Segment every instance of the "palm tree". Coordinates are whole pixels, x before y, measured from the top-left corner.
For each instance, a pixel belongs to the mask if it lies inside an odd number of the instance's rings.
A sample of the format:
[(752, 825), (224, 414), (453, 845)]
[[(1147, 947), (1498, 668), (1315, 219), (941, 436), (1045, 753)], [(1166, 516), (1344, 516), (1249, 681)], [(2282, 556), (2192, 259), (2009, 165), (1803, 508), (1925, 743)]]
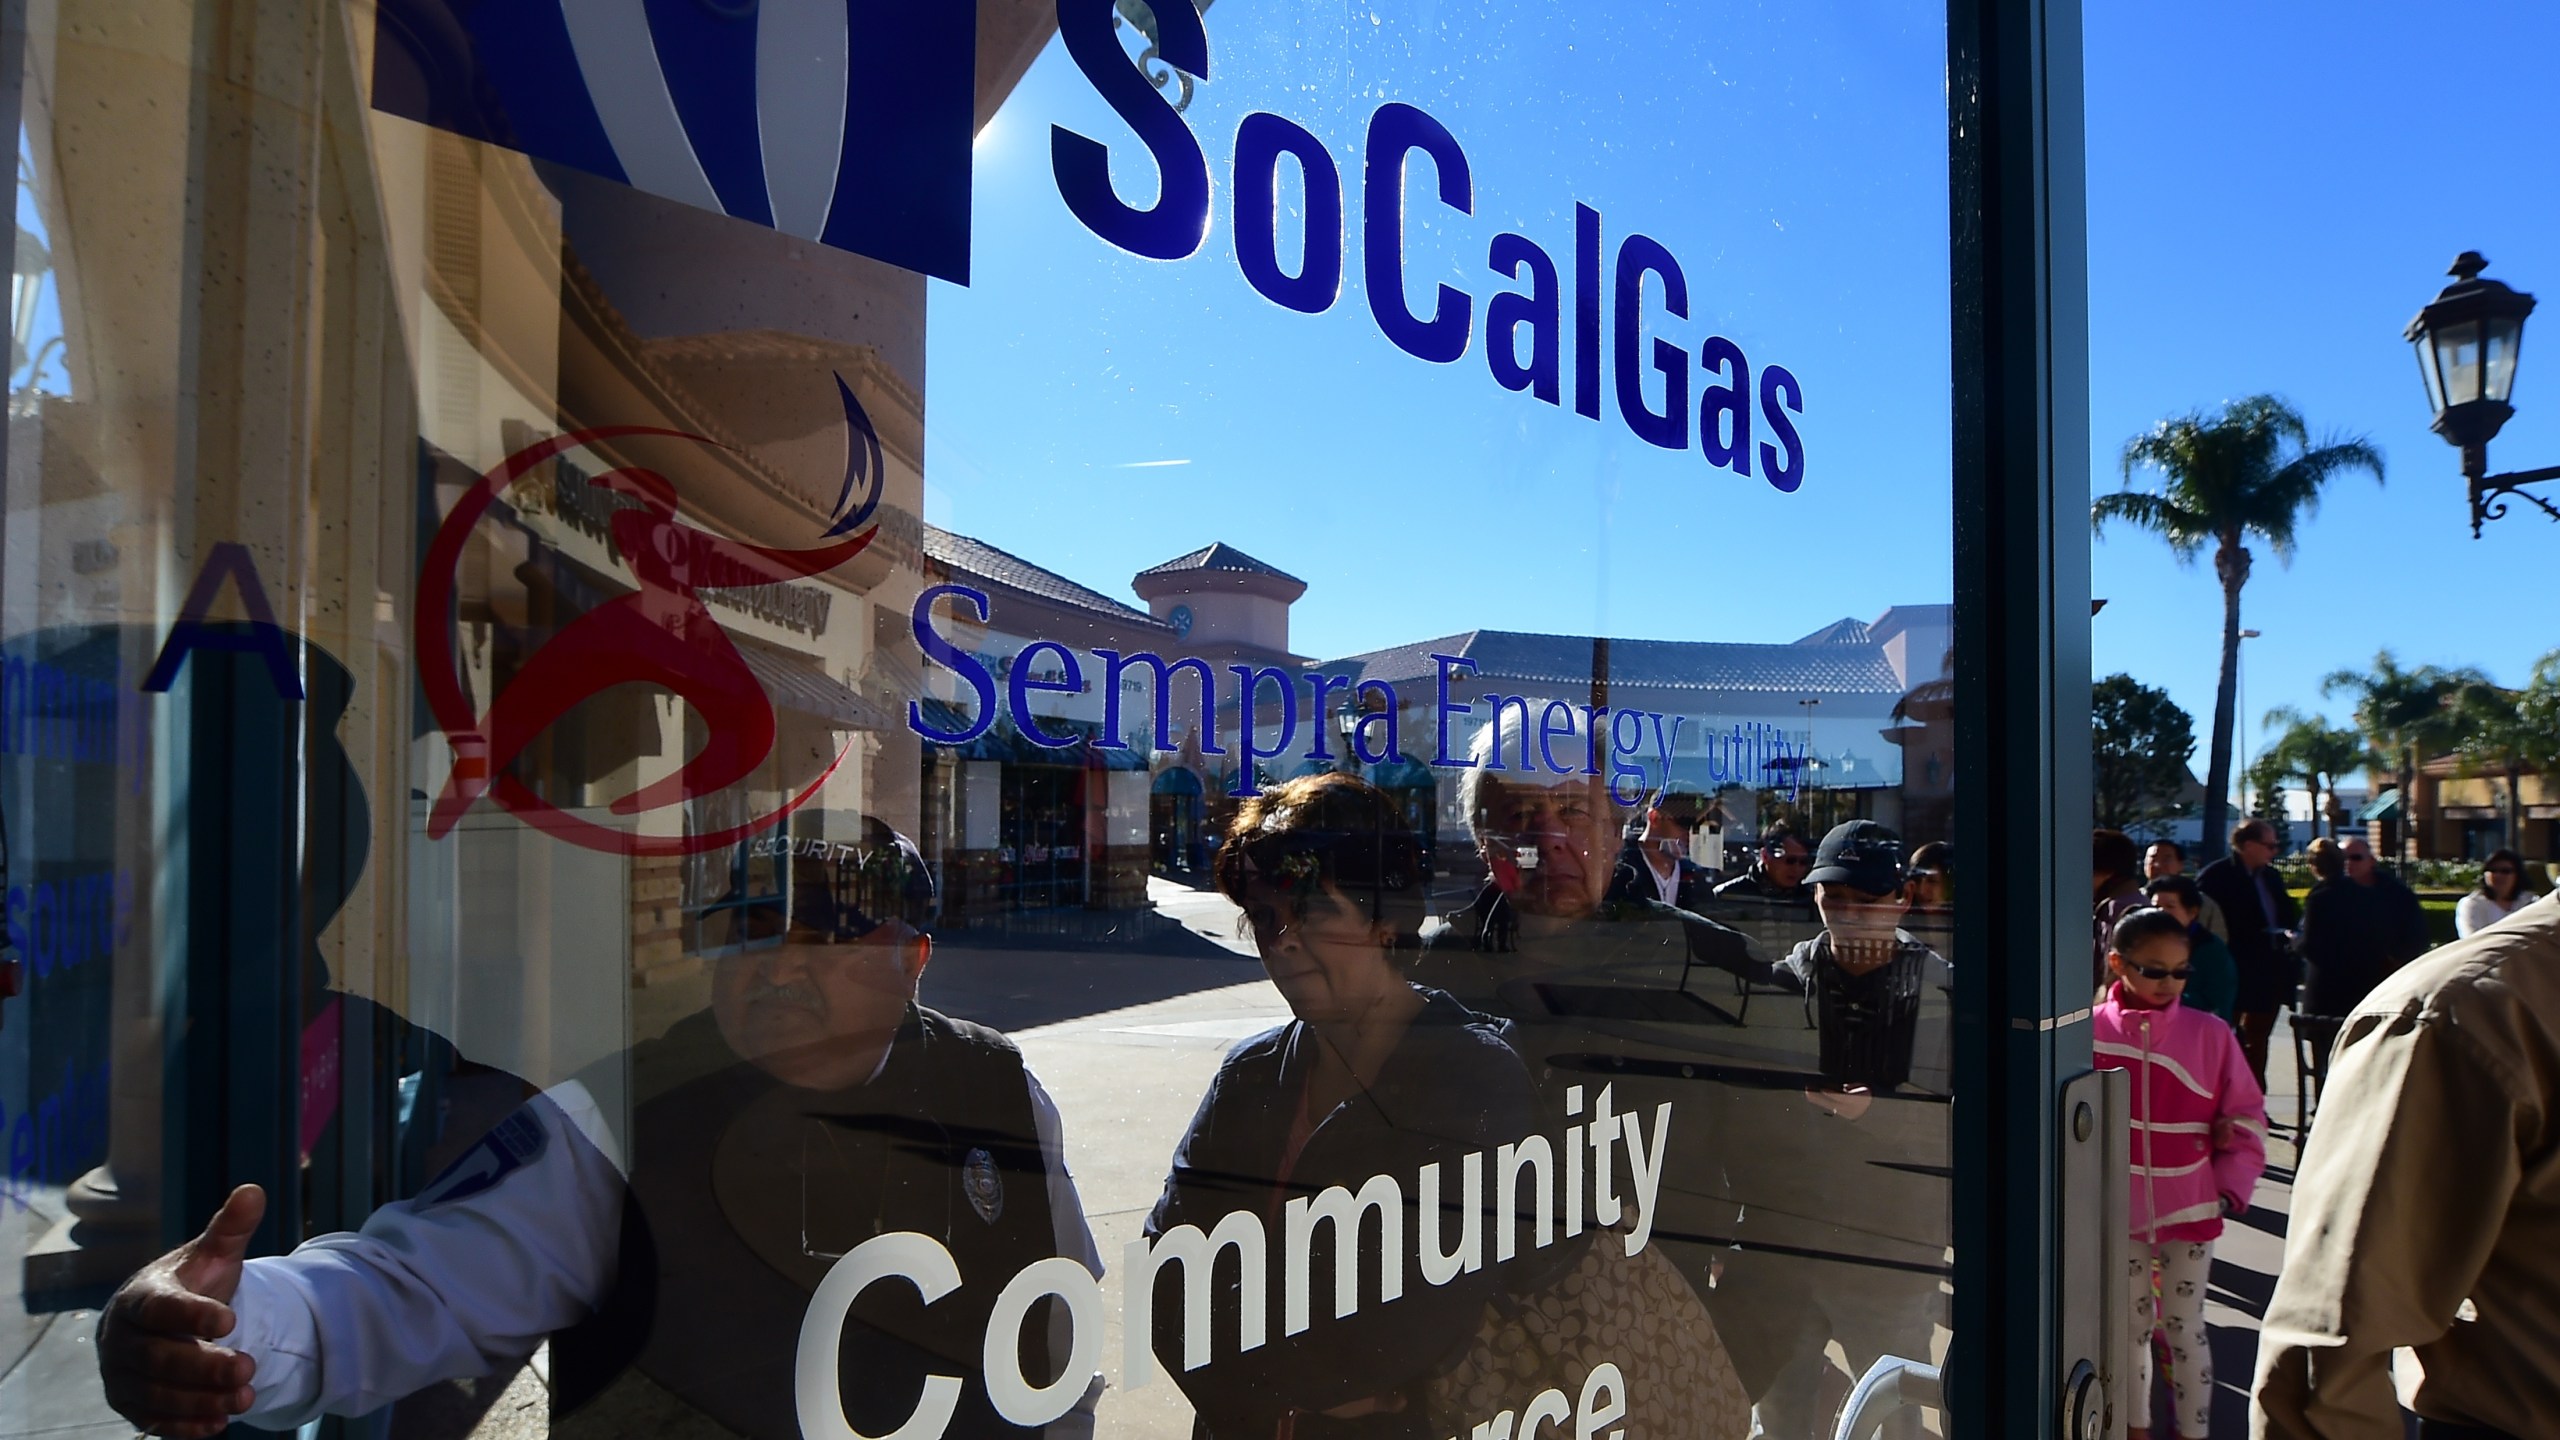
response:
[[(2162, 536), (2182, 563), (2191, 563), (2210, 544), (2224, 602), (2220, 671), (2210, 743), (2202, 844), (2217, 853), (2224, 842), (2230, 792), (2240, 630), (2240, 596), (2253, 567), (2249, 538), (2261, 539), (2281, 562), (2290, 563), (2298, 524), (2315, 513), (2323, 486), (2343, 472), (2363, 470), (2382, 482), (2385, 468), (2380, 450), (2363, 438), (2331, 438), (2313, 446), (2302, 415), (2276, 396), (2262, 395), (2226, 404), (2218, 415), (2191, 414), (2167, 420), (2125, 444), (2121, 462), (2126, 489), (2099, 497), (2092, 507), (2093, 530), (2117, 519)], [(2156, 494), (2130, 488), (2136, 471), (2157, 470), (2164, 481)]]
[[(2262, 728), (2286, 727), (2269, 752), (2285, 767), (2284, 773), (2304, 779), (2310, 791), (2314, 834), (2318, 835), (2320, 822), (2329, 812), (2322, 802), (2324, 794), (2334, 800), (2337, 781), (2352, 771), (2368, 767), (2373, 754), (2362, 736), (2353, 730), (2330, 726), (2323, 716), (2309, 716), (2289, 705), (2269, 710), (2262, 719)], [(2328, 832), (2334, 837), (2337, 828), (2332, 818)]]
[[(2289, 834), (2284, 796), (2284, 782), (2295, 773), (2282, 756), (2271, 750), (2255, 757), (2245, 771), (2242, 797), (2244, 815), (2275, 821), (2281, 832)], [(2254, 803), (2249, 802), (2252, 795), (2256, 797)]]
[(2560, 759), (2560, 735), (2553, 732), (2554, 706), (2560, 704), (2560, 650), (2544, 655), (2534, 669), (2532, 681), (2525, 690), (2509, 690), (2483, 682), (2464, 685), (2450, 701), (2451, 724), (2462, 770), (2467, 774), (2494, 773), (2504, 781), (2503, 845), (2520, 848), (2523, 829), (2522, 778), (2528, 769), (2548, 774)]
[(2460, 732), (2450, 703), (2466, 686), (2487, 685), (2487, 677), (2475, 668), (2448, 669), (2431, 665), (2404, 670), (2388, 648), (2377, 653), (2371, 672), (2340, 669), (2322, 678), (2322, 694), (2354, 693), (2354, 721), (2378, 757), (2391, 766), (2400, 797), (2401, 830), (2400, 859), (2404, 862), (2414, 857), (2414, 781), (2423, 750), (2449, 748)]

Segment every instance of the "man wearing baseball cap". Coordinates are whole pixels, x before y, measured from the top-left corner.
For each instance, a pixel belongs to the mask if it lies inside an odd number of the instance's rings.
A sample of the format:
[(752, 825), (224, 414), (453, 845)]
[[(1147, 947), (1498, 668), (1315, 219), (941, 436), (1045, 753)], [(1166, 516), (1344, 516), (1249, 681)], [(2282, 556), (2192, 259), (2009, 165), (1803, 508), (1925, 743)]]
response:
[[(501, 1374), (550, 1339), (551, 1436), (800, 1435), (795, 1362), (813, 1295), (839, 1259), (875, 1236), (915, 1231), (941, 1245), (973, 1283), (930, 1306), (909, 1286), (867, 1286), (843, 1319), (832, 1400), (859, 1434), (890, 1434), (914, 1410), (929, 1375), (958, 1376), (945, 1435), (1090, 1435), (1093, 1397), (1037, 1433), (998, 1416), (982, 1375), (983, 1336), (1002, 1280), (1054, 1255), (1102, 1272), (1063, 1152), (1057, 1109), (1007, 1037), (916, 1003), (937, 901), (932, 877), (913, 843), (869, 816), (800, 816), (791, 835), (758, 840), (789, 860), (788, 897), (730, 908), (734, 930), (712, 937), (710, 1006), (523, 1104), (414, 1199), (381, 1207), (355, 1232), (318, 1236), (284, 1257), (242, 1258), (265, 1202), (257, 1187), (240, 1187), (198, 1238), (141, 1270), (106, 1305), (97, 1348), (110, 1402), (136, 1424), (163, 1434), (210, 1434), (232, 1419), (287, 1430), (323, 1414), (363, 1415), (442, 1381)], [(1025, 1345), (1031, 1374), (1048, 1364), (1061, 1338), (1034, 1325)], [(627, 1072), (632, 1103), (627, 1118), (597, 1101)]]
[(1814, 997), (1821, 1042), (1821, 1072), (1846, 1095), (1891, 1090), (1910, 1083), (1941, 1094), (1947, 1090), (1950, 1059), (1943, 1025), (1923, 1037), (1923, 998), (1942, 993), (1951, 980), (1946, 961), (1900, 927), (1906, 907), (1904, 849), (1898, 834), (1877, 822), (1861, 819), (1836, 826), (1823, 837), (1808, 877), (1823, 930), (1797, 945), (1775, 968)]
[(1947, 962), (1901, 926), (1908, 906), (1906, 857), (1900, 836), (1877, 821), (1857, 820), (1833, 827), (1815, 850), (1807, 878), (1823, 927), (1754, 979), (1810, 994), (1819, 1031), (1815, 1081), (1792, 1093), (1769, 1089), (1733, 1110), (1728, 1146), (1754, 1157), (1749, 1183), (1757, 1203), (1731, 1227), (1738, 1257), (1728, 1282), (1756, 1299), (1772, 1331), (1787, 1334), (1786, 1358), (1760, 1398), (1759, 1422), (1767, 1435), (1827, 1434), (1830, 1418), (1823, 1402), (1828, 1345), (1839, 1343), (1857, 1370), (1884, 1353), (1926, 1359), (1924, 1337), (1946, 1318), (1936, 1277), (1907, 1267), (1795, 1262), (1787, 1251), (1841, 1249), (1843, 1234), (1899, 1236), (1904, 1242), (1945, 1233), (1944, 1192), (1901, 1181), (1946, 1163), (1946, 1100), (1951, 1084)]

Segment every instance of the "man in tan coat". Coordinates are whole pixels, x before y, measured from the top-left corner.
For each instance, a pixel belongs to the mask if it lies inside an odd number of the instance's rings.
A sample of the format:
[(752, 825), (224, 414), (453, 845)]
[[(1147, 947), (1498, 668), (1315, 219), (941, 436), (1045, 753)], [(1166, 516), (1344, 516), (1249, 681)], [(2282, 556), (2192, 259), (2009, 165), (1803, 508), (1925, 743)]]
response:
[[(2492, 927), (2410, 964), (2373, 990), (2342, 1027), (2315, 1129), (2296, 1181), (2284, 1265), (2263, 1326), (2251, 1432), (2262, 1440), (2401, 1439), (2400, 1404), (2420, 1417), (2420, 1436), (2464, 1440), (2551, 1434), (2560, 1421), (2560, 898), (2547, 897)], [(2396, 1367), (2394, 1348), (2413, 1349)]]

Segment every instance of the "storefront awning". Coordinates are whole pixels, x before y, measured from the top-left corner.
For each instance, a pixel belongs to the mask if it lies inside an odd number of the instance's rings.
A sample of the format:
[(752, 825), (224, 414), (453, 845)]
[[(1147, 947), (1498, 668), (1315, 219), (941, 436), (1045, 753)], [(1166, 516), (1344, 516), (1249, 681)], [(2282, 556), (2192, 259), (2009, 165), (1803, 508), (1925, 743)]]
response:
[(812, 663), (777, 653), (752, 642), (738, 645), (739, 652), (775, 704), (826, 720), (835, 728), (881, 732), (897, 728), (897, 722), (879, 707), (827, 675)]
[(2394, 818), (2398, 815), (2400, 792), (2395, 788), (2384, 791), (2362, 806), (2355, 812), (2354, 819), (2361, 824)]
[[(1141, 771), (1151, 768), (1148, 752), (1132, 747), (1104, 748), (1091, 743), (1103, 733), (1097, 722), (1045, 716), (1038, 720), (1042, 730), (1054, 737), (1075, 736), (1074, 744), (1052, 748), (1037, 744), (1018, 730), (1006, 715), (964, 744), (931, 747), (964, 760), (1047, 766), (1081, 766), (1111, 771)], [(927, 697), (917, 702), (925, 726), (945, 734), (965, 733), (975, 720), (947, 702)]]

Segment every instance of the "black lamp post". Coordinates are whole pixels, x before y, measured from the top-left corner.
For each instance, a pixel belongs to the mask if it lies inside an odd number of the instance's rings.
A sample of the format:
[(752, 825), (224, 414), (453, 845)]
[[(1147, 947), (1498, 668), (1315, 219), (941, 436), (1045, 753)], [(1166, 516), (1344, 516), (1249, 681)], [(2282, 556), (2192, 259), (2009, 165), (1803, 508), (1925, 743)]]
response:
[(2486, 447), (2514, 412), (2510, 402), (2524, 322), (2535, 307), (2535, 297), (2480, 275), (2488, 262), (2475, 250), (2457, 256), (2448, 273), (2456, 278), (2406, 326), (2404, 337), (2413, 343), (2435, 417), (2432, 430), (2460, 450), (2469, 492), (2473, 535), (2478, 538), (2483, 520), (2503, 518), (2509, 494), (2536, 506), (2560, 522), (2560, 507), (2519, 487), (2560, 478), (2560, 466), (2495, 475), (2488, 473)]

